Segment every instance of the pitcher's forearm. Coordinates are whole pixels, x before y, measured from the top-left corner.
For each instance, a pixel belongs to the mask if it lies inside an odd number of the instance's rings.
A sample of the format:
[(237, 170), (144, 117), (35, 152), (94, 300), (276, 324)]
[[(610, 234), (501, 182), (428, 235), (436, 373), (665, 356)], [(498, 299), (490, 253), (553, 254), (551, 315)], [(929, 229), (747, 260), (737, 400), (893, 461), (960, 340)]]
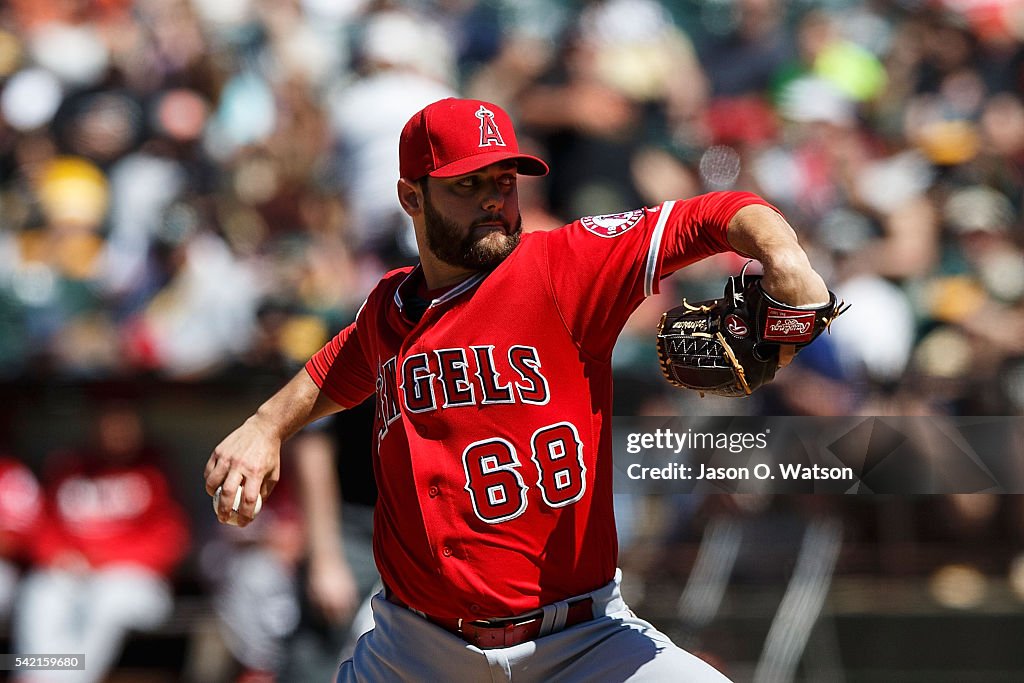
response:
[(293, 379), (258, 408), (256, 412), (217, 445), (208, 460), (204, 473), (207, 493), (213, 495), (221, 488), (218, 517), (222, 521), (229, 519), (237, 490), (240, 486), (243, 491), (237, 511), (240, 527), (248, 524), (256, 514), (256, 506), (259, 496), (268, 497), (279, 479), (280, 471), (281, 446), (284, 441), (314, 419), (337, 411), (342, 408), (324, 394), (303, 369)]
[(751, 205), (740, 209), (731, 220), (728, 230), (728, 241), (737, 252), (760, 261), (764, 269), (763, 288), (777, 300), (796, 306), (826, 303), (829, 299), (828, 290), (823, 280), (812, 268), (806, 253), (800, 245), (794, 230), (782, 216), (767, 206)]
[(340, 411), (341, 407), (322, 392), (305, 370), (300, 370), (286, 385), (260, 406), (248, 420), (256, 427), (283, 442), (310, 423), (321, 417)]

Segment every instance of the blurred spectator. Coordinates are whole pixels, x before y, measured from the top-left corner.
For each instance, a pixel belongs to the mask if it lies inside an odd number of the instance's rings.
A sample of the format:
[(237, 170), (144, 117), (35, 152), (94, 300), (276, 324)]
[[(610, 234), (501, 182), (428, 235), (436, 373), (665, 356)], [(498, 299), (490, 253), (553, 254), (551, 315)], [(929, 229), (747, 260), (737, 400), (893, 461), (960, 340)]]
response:
[(561, 54), (556, 54), (536, 80), (519, 91), (502, 93), (529, 133), (543, 145), (554, 170), (547, 182), (548, 203), (554, 214), (568, 221), (586, 213), (611, 213), (677, 196), (678, 183), (666, 184), (646, 175), (637, 178), (637, 171), (654, 167), (665, 171), (663, 180), (685, 174), (674, 169), (679, 163), (669, 155), (645, 156), (648, 152), (671, 144), (673, 134), (688, 140), (697, 134), (688, 128), (703, 102), (703, 77), (688, 39), (676, 26), (667, 11), (654, 0), (603, 0), (588, 4), (565, 32)]
[(0, 455), (0, 624), (6, 623), (15, 600), (17, 586), (21, 571), (29, 556), (29, 544), (38, 530), (41, 519), (43, 500), (38, 482), (30, 469), (17, 460)]
[(26, 578), (15, 616), (14, 651), (25, 653), (49, 652), (84, 653), (87, 658), (85, 671), (53, 673), (39, 672), (23, 673), (16, 681), (101, 681), (116, 661), (128, 631), (154, 628), (168, 617), (174, 605), (170, 580), (175, 568), (188, 549), (189, 534), (184, 514), (158, 461), (158, 451), (147, 442), (143, 425), (135, 406), (109, 402), (98, 409), (93, 442), (67, 453), (54, 454), (48, 463), (43, 481), (46, 505), (45, 516), (37, 534), (30, 541), (35, 567)]
[(340, 662), (349, 657), (357, 639), (373, 626), (372, 613), (361, 608), (380, 587), (372, 549), (373, 515), (377, 494), (371, 457), (371, 445), (375, 400), (370, 400), (327, 419), (327, 424), (316, 423), (295, 437), (290, 444), (290, 458), (295, 469), (307, 537), (307, 553), (299, 583), (301, 615), (297, 630), (287, 639), (280, 681), (330, 680), (336, 673)]
[(399, 175), (395, 143), (402, 129), (411, 115), (430, 102), (456, 95), (453, 86), (456, 79), (450, 43), (439, 26), (426, 17), (405, 11), (387, 10), (369, 15), (363, 25), (359, 45), (356, 78), (349, 82), (339, 82), (328, 100), (332, 126), (338, 145), (337, 164), (339, 179), (351, 212), (349, 235), (353, 248), (360, 254), (379, 257), (385, 269), (398, 258), (407, 258), (415, 252), (410, 222), (395, 201), (395, 184)]
[(201, 230), (188, 216), (183, 216), (179, 234), (170, 235), (171, 243), (165, 245), (165, 284), (142, 311), (132, 319), (126, 350), (130, 358), (142, 369), (159, 368), (172, 377), (188, 379), (210, 373), (223, 366), (230, 357), (239, 355), (249, 347), (253, 334), (253, 320), (261, 286), (255, 267), (236, 259), (227, 243), (215, 233)]
[(215, 618), (212, 625), (204, 625), (188, 673), (188, 680), (206, 683), (269, 683), (278, 679), (276, 675), (286, 658), (285, 642), (298, 624), (300, 607), (297, 597), (297, 574), (305, 543), (305, 534), (296, 500), (286, 483), (274, 492), (255, 522), (242, 529), (218, 526), (215, 536), (202, 548), (200, 561), (205, 577), (209, 582)]
[(731, 26), (723, 34), (710, 38), (700, 53), (701, 64), (705, 65), (714, 97), (734, 97), (767, 92), (774, 79), (785, 65), (793, 59), (795, 43), (790, 27), (786, 23), (785, 3), (774, 0), (738, 0), (730, 5), (733, 15), (730, 19)]

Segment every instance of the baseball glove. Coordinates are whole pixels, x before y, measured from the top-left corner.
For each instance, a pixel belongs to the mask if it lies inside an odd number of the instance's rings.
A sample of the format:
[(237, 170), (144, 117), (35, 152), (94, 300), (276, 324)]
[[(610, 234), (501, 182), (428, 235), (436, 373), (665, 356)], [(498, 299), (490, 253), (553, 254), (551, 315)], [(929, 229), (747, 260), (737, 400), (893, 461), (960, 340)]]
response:
[(681, 305), (664, 313), (658, 328), (657, 345), (661, 370), (668, 381), (675, 386), (696, 390), (703, 396), (708, 393), (731, 397), (744, 396), (774, 379), (777, 369), (787, 366), (796, 353), (827, 329), (835, 319), (850, 307), (829, 291), (829, 302), (817, 308), (798, 308), (776, 301), (761, 288), (761, 275), (746, 275), (746, 265), (740, 274), (729, 278), (722, 298), (691, 304), (684, 299)]

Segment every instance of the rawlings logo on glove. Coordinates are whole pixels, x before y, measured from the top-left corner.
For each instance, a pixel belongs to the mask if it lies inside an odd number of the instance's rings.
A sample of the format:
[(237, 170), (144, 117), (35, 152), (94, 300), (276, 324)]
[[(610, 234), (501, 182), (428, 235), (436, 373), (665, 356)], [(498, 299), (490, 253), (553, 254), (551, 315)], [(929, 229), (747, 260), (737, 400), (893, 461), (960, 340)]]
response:
[(657, 344), (661, 369), (667, 380), (675, 386), (731, 397), (748, 395), (761, 386), (773, 380), (778, 369), (788, 364), (797, 352), (827, 330), (833, 321), (849, 308), (830, 291), (828, 304), (813, 308), (796, 308), (775, 300), (760, 287), (761, 276), (747, 276), (745, 266), (740, 275), (729, 278), (722, 298), (690, 304), (684, 300), (682, 305), (664, 313), (658, 328)]
[(804, 313), (790, 310), (783, 310), (773, 307), (768, 307), (766, 328), (763, 335), (765, 340), (796, 343), (810, 341), (813, 327), (816, 317), (813, 312)]

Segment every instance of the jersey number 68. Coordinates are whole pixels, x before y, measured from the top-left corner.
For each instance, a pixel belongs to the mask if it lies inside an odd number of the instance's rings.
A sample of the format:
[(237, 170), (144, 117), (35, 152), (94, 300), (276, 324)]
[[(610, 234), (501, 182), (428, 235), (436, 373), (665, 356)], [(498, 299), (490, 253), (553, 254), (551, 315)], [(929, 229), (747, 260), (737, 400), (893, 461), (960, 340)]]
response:
[[(485, 522), (495, 524), (516, 518), (526, 510), (528, 503), (526, 492), (528, 487), (520, 470), (522, 464), (514, 445), (503, 438), (497, 437), (473, 442), (464, 450), (462, 458), (466, 476), (465, 490), (469, 492), (476, 515)], [(583, 446), (576, 427), (568, 422), (560, 422), (538, 429), (530, 439), (531, 457), (538, 475), (536, 482), (545, 504), (555, 509), (581, 500), (586, 488), (586, 469), (583, 458)]]

